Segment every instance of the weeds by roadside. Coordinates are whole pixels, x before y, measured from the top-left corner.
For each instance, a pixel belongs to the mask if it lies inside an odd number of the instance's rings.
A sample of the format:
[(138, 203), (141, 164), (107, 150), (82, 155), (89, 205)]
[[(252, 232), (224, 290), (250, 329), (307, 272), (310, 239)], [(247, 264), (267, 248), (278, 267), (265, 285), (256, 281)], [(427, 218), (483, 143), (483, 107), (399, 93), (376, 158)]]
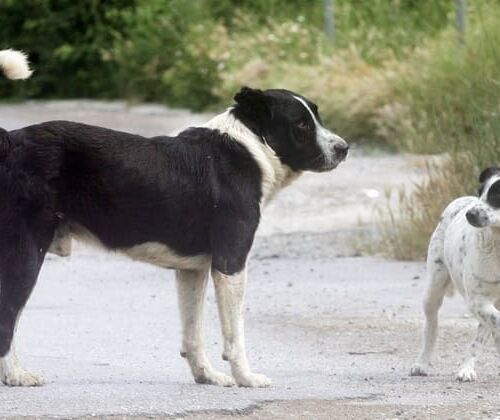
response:
[(482, 167), (500, 164), (500, 39), (499, 15), (497, 10), (489, 9), (473, 24), (465, 45), (457, 45), (456, 40), (445, 33), (424, 55), (417, 56), (411, 67), (410, 78), (399, 79), (396, 90), (398, 101), (393, 104), (393, 115), (386, 114), (385, 122), (390, 128), (386, 137), (400, 148), (415, 152), (438, 153), (445, 152), (449, 155), (444, 164), (431, 164), (428, 169), (428, 180), (415, 188), (410, 195), (400, 194), (397, 212), (391, 205), (389, 199), (385, 210), (391, 217), (380, 225), (381, 240), (378, 248), (385, 250), (386, 254), (401, 259), (422, 258), (426, 252), (428, 240), (444, 207), (453, 199), (460, 196), (476, 193), (478, 184), (477, 175)]
[(387, 193), (385, 204), (376, 208), (379, 223), (376, 227), (377, 231), (375, 242), (370, 244), (370, 248), (362, 247), (363, 252), (369, 251), (402, 260), (415, 260), (422, 259), (426, 253), (429, 239), (435, 228), (440, 215), (443, 210), (451, 200), (457, 197), (471, 193), (476, 185), (476, 177), (471, 178), (470, 174), (475, 174), (475, 167), (470, 156), (464, 155), (460, 159), (456, 156), (441, 156), (428, 161), (426, 169), (428, 176), (423, 183), (415, 185), (411, 192), (401, 189)]

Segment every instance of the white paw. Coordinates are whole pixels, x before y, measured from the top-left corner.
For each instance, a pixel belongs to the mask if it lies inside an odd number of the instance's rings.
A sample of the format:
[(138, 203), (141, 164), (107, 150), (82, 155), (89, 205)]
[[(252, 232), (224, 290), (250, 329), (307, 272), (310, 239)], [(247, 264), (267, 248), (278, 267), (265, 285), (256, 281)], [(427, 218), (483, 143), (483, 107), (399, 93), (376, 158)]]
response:
[(458, 381), (463, 382), (472, 382), (476, 380), (477, 379), (477, 375), (475, 371), (472, 367), (468, 366), (463, 366), (459, 371), (456, 377)]
[(239, 375), (235, 378), (238, 386), (243, 387), (269, 387), (272, 383), (271, 379), (261, 374), (247, 373), (249, 374)]
[(230, 387), (235, 385), (234, 379), (230, 376), (220, 372), (213, 370), (204, 370), (203, 374), (195, 377), (195, 382), (201, 384), (206, 384)]
[(1, 379), (4, 384), (10, 386), (24, 386), (28, 387), (35, 386), (40, 386), (44, 384), (44, 381), (42, 377), (34, 373), (29, 372), (21, 369), (17, 369), (12, 372), (2, 375)]
[(426, 376), (428, 375), (429, 365), (420, 364), (416, 364), (418, 365), (413, 366), (410, 371), (410, 376)]

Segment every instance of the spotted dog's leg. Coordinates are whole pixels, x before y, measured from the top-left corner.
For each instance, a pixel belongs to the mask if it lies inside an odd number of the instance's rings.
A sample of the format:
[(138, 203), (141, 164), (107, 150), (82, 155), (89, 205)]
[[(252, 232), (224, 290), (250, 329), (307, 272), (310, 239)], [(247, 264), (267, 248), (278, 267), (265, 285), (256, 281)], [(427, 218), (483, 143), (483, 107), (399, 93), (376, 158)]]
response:
[(457, 375), (457, 380), (464, 382), (470, 382), (475, 380), (477, 376), (475, 370), (475, 361), (483, 347), (486, 343), (491, 335), (491, 331), (489, 327), (480, 321), (477, 330), (476, 335), (473, 341), (470, 346), (469, 355), (461, 366)]
[(496, 336), (500, 333), (500, 312), (496, 308), (491, 302), (485, 302), (484, 299), (481, 303), (477, 302), (470, 305), (471, 310), (475, 316), (477, 316), (480, 320), (488, 325)]
[(442, 246), (440, 242), (433, 244), (433, 240), (437, 242), (434, 236), (429, 249), (429, 254), (427, 262), (427, 275), (429, 279), (429, 284), (424, 299), (423, 306), (425, 317), (425, 322), (423, 338), (423, 346), (419, 356), (415, 364), (411, 369), (410, 376), (427, 376), (430, 366), (431, 359), (437, 337), (438, 321), (438, 313), (443, 301), (444, 296), (448, 285), (451, 280), (442, 258)]
[(228, 386), (234, 385), (234, 380), (229, 376), (215, 370), (211, 365), (206, 355), (204, 347), (203, 330), (203, 311), (208, 275), (208, 269), (204, 270), (176, 270), (176, 280), (180, 313), (182, 325), (182, 343), (181, 354), (187, 361), (190, 367), (196, 383), (198, 383)]
[(482, 297), (476, 299), (473, 295), (470, 297), (471, 302), (469, 306), (473, 314), (483, 323), (488, 326), (493, 335), (495, 341), (495, 345), (500, 355), (500, 311), (494, 306), (493, 302), (487, 301)]
[[(496, 349), (498, 354), (500, 355), (500, 333), (494, 330), (492, 330), (492, 334), (494, 341), (495, 347)], [(495, 306), (498, 309), (500, 306), (500, 305), (498, 301)]]
[(500, 334), (495, 332), (494, 331), (492, 335), (493, 337), (495, 346), (498, 354), (500, 355)]
[(223, 358), (230, 363), (233, 376), (236, 382), (239, 386), (250, 387), (265, 387), (271, 385), (271, 380), (264, 375), (253, 373), (250, 368), (246, 355), (244, 331), (243, 310), (243, 305), (246, 282), (246, 268), (239, 273), (232, 275), (227, 275), (215, 270), (212, 273), (214, 281), (220, 318), (224, 340), (224, 349)]

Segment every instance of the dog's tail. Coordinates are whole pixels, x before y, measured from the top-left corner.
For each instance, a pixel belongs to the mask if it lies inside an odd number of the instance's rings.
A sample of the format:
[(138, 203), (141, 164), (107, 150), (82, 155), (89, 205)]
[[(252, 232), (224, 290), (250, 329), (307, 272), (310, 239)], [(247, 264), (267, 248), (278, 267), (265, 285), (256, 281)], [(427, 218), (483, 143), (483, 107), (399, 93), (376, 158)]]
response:
[(33, 71), (30, 69), (28, 59), (25, 53), (16, 50), (8, 49), (6, 50), (0, 50), (0, 70), (6, 78), (14, 80), (21, 79), (26, 79), (30, 77)]

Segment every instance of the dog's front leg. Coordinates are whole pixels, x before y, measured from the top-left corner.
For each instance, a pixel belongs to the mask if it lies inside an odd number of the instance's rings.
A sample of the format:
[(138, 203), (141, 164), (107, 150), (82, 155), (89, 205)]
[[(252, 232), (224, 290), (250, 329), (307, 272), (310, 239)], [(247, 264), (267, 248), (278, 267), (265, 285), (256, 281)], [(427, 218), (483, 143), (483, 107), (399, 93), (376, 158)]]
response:
[(13, 337), (10, 347), (10, 349), (6, 355), (0, 358), (0, 380), (5, 384), (11, 386), (38, 386), (43, 385), (44, 381), (42, 377), (34, 373), (24, 370), (20, 364), (16, 354), (15, 345), (15, 340)]
[(186, 359), (190, 367), (196, 383), (230, 386), (234, 385), (233, 379), (229, 376), (215, 370), (211, 365), (206, 355), (204, 347), (203, 328), (203, 311), (208, 275), (208, 269), (201, 270), (176, 270), (176, 280), (180, 313), (182, 325), (182, 339), (181, 356)]
[(457, 380), (464, 382), (470, 382), (475, 380), (477, 376), (475, 370), (475, 363), (478, 356), (481, 350), (488, 340), (491, 334), (490, 328), (485, 324), (480, 322), (474, 339), (470, 346), (469, 355), (461, 366), (457, 375)]
[(232, 373), (237, 385), (247, 387), (265, 387), (271, 385), (271, 380), (264, 375), (252, 373), (250, 369), (246, 354), (245, 347), (243, 312), (243, 305), (246, 282), (246, 267), (241, 272), (231, 275), (224, 274), (216, 270), (212, 272), (215, 288), (224, 341), (224, 349), (223, 358), (230, 362)]

